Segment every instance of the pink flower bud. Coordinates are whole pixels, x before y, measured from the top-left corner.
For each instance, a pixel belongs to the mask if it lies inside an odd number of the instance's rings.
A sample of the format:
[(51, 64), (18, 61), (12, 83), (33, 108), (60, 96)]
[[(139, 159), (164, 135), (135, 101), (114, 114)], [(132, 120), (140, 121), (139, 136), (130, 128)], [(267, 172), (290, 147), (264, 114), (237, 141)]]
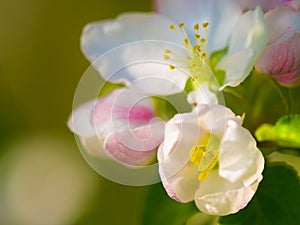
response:
[(75, 109), (70, 118), (68, 124), (70, 129), (79, 136), (82, 144), (89, 154), (102, 158), (108, 156), (122, 163), (132, 165), (142, 165), (147, 163), (153, 158), (157, 146), (163, 141), (164, 131), (164, 122), (155, 119), (154, 107), (151, 99), (144, 95), (128, 89), (118, 89), (99, 99), (95, 99)]
[(300, 12), (295, 12), (291, 9), (286, 7), (279, 7), (265, 14), (265, 19), (270, 33), (270, 37), (268, 43), (266, 47), (262, 53), (260, 58), (255, 66), (256, 70), (262, 73), (271, 75), (280, 83), (284, 85), (291, 86), (298, 84), (299, 79), (300, 75), (300, 23), (299, 25), (300, 17)]

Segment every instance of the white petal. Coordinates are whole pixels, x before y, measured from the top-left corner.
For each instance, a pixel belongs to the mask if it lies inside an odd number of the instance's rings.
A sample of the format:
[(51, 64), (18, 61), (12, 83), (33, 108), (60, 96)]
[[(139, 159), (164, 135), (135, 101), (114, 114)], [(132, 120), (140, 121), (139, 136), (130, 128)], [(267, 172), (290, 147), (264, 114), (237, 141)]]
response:
[(187, 99), (188, 103), (192, 105), (205, 104), (218, 104), (218, 99), (215, 93), (214, 93), (210, 90), (208, 85), (207, 83), (203, 83), (195, 90), (189, 93), (188, 94)]
[(241, 121), (240, 117), (236, 117), (234, 113), (228, 108), (225, 107), (221, 105), (207, 105), (203, 104), (205, 105), (200, 105), (193, 110), (196, 111), (199, 116), (199, 126), (204, 130), (209, 133), (218, 135), (222, 135), (226, 127), (227, 121), (227, 120), (231, 119), (237, 121), (235, 122), (241, 123)]
[[(160, 145), (157, 155), (159, 164), (159, 173), (165, 187), (169, 195), (176, 200), (184, 202), (190, 201), (193, 195), (195, 188), (197, 188), (197, 183), (199, 183), (198, 176), (199, 172), (197, 167), (192, 163), (190, 161), (190, 156), (192, 148), (208, 138), (209, 133), (220, 134), (224, 131), (226, 122), (228, 117), (239, 120), (231, 111), (223, 106), (217, 105), (199, 105), (191, 113), (177, 114), (171, 120), (167, 122), (165, 129), (165, 138), (163, 144)], [(212, 141), (211, 145), (219, 144)]]
[(211, 171), (207, 179), (200, 183), (200, 185), (195, 195), (195, 202), (197, 206), (202, 212), (213, 215), (218, 215), (223, 216), (237, 212), (241, 209), (245, 207), (254, 195), (260, 181), (263, 177), (259, 177), (254, 183), (247, 186), (242, 185), (240, 182), (232, 183), (225, 179), (219, 176), (216, 170), (215, 171)]
[(87, 137), (91, 137), (95, 135), (96, 131), (91, 119), (92, 113), (97, 102), (97, 99), (93, 99), (88, 102), (83, 104), (74, 110), (68, 121), (68, 126), (71, 131), (80, 136)]
[(174, 33), (168, 29), (172, 22), (166, 18), (162, 16), (156, 14), (146, 13), (125, 13), (127, 14), (122, 14), (115, 19), (104, 21), (91, 23), (85, 26), (81, 38), (81, 46), (83, 51), (89, 60), (92, 62), (107, 52), (118, 46), (132, 42), (140, 41), (145, 40), (149, 40), (176, 41), (177, 39), (174, 35)]
[(264, 159), (262, 154), (256, 146), (255, 140), (252, 136), (248, 130), (242, 127), (234, 121), (228, 121), (228, 126), (224, 134), (220, 149), (219, 160), (219, 172), (220, 176), (227, 180), (231, 182), (242, 182), (246, 187), (250, 185), (261, 176), (264, 166)]
[(159, 165), (163, 174), (161, 174), (163, 180), (170, 178), (183, 168), (190, 159), (190, 149), (198, 143), (198, 139), (201, 137), (199, 133), (200, 129), (197, 124), (198, 124), (198, 116), (196, 112), (190, 112), (192, 113), (180, 114), (175, 115), (172, 119), (168, 121), (165, 127), (165, 136), (163, 144), (159, 147), (158, 152), (158, 159)]
[(196, 166), (190, 162), (189, 162), (177, 173), (173, 176), (166, 179), (164, 176), (164, 172), (163, 167), (159, 167), (159, 171), (162, 181), (163, 184), (169, 196), (177, 201), (185, 203), (193, 200), (194, 198), (194, 194), (197, 189), (199, 185), (198, 174), (199, 174), (198, 170)]
[(254, 11), (249, 11), (243, 15), (235, 26), (230, 40), (228, 52), (220, 61), (215, 68), (226, 71), (226, 75), (224, 83), (221, 89), (227, 86), (237, 86), (248, 76), (256, 62), (266, 44), (268, 38), (268, 34), (266, 26), (264, 20), (262, 12), (259, 7)]
[(104, 159), (108, 159), (109, 157), (105, 151), (104, 152), (103, 144), (103, 140), (100, 140), (95, 134), (95, 136), (87, 138), (80, 137), (80, 141), (82, 145), (86, 151), (87, 152), (91, 155), (98, 158)]
[(172, 19), (178, 23), (184, 22), (186, 24), (186, 28), (191, 37), (194, 33), (193, 28), (194, 24), (198, 23), (209, 22), (208, 53), (215, 52), (213, 51), (224, 49), (227, 45), (230, 34), (235, 24), (238, 20), (241, 14), (241, 10), (234, 0), (166, 0), (155, 0), (155, 6), (156, 10)]
[(178, 69), (172, 70), (168, 67), (170, 62), (166, 61), (163, 57), (165, 49), (171, 50), (184, 56), (186, 52), (182, 45), (178, 45), (181, 41), (169, 27), (172, 22), (165, 17), (155, 14), (132, 13), (122, 15), (115, 20), (91, 24), (86, 27), (82, 35), (81, 43), (83, 51), (87, 57), (106, 80), (116, 83), (123, 83), (129, 86), (133, 86), (146, 93), (153, 94), (171, 94), (179, 92), (183, 90), (187, 77), (187, 72)]

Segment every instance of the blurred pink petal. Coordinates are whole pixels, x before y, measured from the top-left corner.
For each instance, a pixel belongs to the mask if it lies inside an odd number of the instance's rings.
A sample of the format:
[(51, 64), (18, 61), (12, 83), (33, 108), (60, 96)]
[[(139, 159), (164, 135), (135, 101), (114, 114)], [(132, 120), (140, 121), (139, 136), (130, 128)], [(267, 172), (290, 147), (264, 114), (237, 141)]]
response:
[(291, 8), (296, 11), (299, 9), (300, 5), (300, 0), (238, 0), (238, 1), (244, 10), (252, 10), (259, 6), (266, 12), (280, 6), (286, 6)]

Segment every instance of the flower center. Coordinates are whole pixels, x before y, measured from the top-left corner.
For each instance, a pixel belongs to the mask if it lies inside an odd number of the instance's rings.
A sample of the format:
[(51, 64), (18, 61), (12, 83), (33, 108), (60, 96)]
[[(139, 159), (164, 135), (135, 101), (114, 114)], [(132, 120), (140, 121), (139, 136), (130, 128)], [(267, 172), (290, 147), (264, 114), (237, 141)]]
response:
[(210, 153), (211, 152), (207, 151), (206, 147), (202, 145), (195, 145), (191, 150), (190, 157), (190, 161), (196, 165), (198, 167), (199, 171), (198, 180), (201, 181), (205, 180), (208, 176), (209, 175), (209, 171), (213, 169), (216, 165), (218, 161), (218, 154), (215, 155)]
[[(195, 43), (193, 46), (192, 42), (188, 36), (186, 31), (184, 27), (184, 23), (180, 23), (178, 26), (178, 30), (173, 24), (170, 25), (170, 29), (175, 31), (177, 35), (180, 39), (183, 38), (183, 42), (185, 46), (188, 50), (189, 56), (188, 58), (180, 59), (187, 62), (189, 69), (191, 73), (191, 81), (199, 80), (200, 75), (204, 75), (205, 81), (207, 74), (211, 75), (212, 73), (207, 63), (207, 50), (208, 28), (209, 24), (210, 23), (206, 22), (202, 24), (202, 30), (205, 35), (203, 38), (200, 34), (200, 27), (198, 23), (193, 26), (194, 32)], [(174, 64), (170, 63), (169, 66), (172, 71), (176, 68), (175, 64), (180, 58), (170, 50), (165, 48), (165, 53), (163, 56), (164, 59), (169, 61), (174, 62)]]

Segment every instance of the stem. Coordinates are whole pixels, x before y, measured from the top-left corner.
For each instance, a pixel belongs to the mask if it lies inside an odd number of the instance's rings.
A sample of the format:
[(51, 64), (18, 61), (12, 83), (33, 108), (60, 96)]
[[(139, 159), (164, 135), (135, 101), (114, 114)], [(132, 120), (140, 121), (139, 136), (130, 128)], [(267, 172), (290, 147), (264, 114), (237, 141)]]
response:
[(285, 107), (287, 113), (289, 113), (290, 110), (289, 105), (283, 93), (282, 88), (274, 79), (270, 77), (271, 82), (275, 88), (277, 90), (279, 95), (282, 100)]
[[(223, 90), (223, 91), (232, 95), (242, 100), (245, 100), (246, 98), (245, 93), (244, 95), (244, 90), (241, 94), (229, 87), (228, 87)], [(243, 87), (239, 86), (234, 89), (236, 89), (240, 88), (238, 89), (242, 90), (241, 88)]]
[(289, 94), (290, 108), (290, 112), (293, 113), (294, 111), (293, 97), (292, 88), (289, 88)]

